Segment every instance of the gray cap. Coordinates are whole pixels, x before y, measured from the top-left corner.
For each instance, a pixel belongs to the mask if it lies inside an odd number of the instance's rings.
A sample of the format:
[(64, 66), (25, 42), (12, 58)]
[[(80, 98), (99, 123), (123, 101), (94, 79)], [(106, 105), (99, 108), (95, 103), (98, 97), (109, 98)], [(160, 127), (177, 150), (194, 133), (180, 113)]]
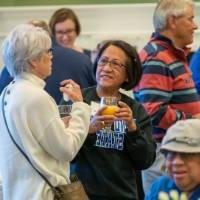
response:
[(161, 151), (166, 151), (164, 150), (171, 151), (187, 153), (200, 153), (200, 120), (198, 119), (189, 119), (187, 120), (182, 120), (177, 122), (168, 129), (167, 132), (162, 141), (161, 147)]

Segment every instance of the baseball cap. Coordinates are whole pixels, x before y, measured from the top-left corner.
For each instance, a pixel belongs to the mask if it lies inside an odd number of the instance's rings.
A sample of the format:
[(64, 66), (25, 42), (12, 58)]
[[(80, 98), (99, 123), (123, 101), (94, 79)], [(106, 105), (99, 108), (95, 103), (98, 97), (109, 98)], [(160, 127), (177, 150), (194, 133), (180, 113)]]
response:
[(177, 122), (168, 129), (166, 134), (163, 139), (161, 145), (161, 151), (170, 151), (186, 153), (200, 153), (200, 119), (189, 119), (185, 120), (181, 120)]

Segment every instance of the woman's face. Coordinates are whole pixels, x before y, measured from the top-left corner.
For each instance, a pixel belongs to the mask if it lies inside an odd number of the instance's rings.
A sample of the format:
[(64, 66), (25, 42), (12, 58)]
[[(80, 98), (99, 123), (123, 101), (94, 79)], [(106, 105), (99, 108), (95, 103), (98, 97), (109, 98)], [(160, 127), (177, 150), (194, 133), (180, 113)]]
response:
[(98, 86), (99, 87), (106, 89), (110, 88), (111, 89), (117, 91), (121, 86), (127, 78), (126, 66), (127, 57), (124, 51), (118, 47), (114, 46), (115, 45), (111, 45), (107, 47), (102, 54), (98, 62), (96, 74), (96, 78)]
[(65, 21), (55, 24), (55, 38), (58, 44), (66, 48), (73, 48), (75, 41), (77, 37), (75, 23), (70, 19), (66, 19)]
[(30, 62), (32, 66), (32, 73), (36, 75), (37, 76), (42, 79), (46, 79), (50, 74), (51, 76), (52, 68), (52, 57), (53, 59), (52, 53), (52, 49), (50, 49), (46, 50), (42, 55), (41, 58), (33, 60), (34, 61), (30, 61)]

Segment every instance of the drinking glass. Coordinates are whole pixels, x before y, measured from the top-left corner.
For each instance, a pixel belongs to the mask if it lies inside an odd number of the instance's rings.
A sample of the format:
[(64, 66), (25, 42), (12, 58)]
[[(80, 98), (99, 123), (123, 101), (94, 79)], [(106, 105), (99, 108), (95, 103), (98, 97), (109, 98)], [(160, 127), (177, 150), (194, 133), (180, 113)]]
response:
[(70, 116), (70, 113), (72, 109), (72, 105), (58, 105), (58, 108), (60, 115), (61, 118), (68, 116)]
[[(118, 104), (118, 97), (116, 97), (112, 96), (114, 97), (101, 97), (100, 106), (101, 107), (106, 106), (105, 110), (103, 110), (101, 114), (104, 115), (114, 115), (117, 110), (119, 109)], [(110, 126), (109, 126), (104, 127), (108, 130), (111, 130), (111, 124)]]

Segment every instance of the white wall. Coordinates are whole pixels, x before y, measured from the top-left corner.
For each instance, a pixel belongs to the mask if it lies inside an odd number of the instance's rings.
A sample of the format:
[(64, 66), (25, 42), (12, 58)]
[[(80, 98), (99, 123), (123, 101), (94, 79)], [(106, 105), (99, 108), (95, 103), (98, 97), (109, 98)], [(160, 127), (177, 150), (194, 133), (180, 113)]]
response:
[[(120, 5), (115, 4), (111, 5), (94, 5), (72, 6), (67, 6), (75, 10), (80, 20), (82, 27), (82, 32), (77, 42), (80, 46), (85, 47), (91, 49), (95, 48), (96, 44), (101, 41), (105, 39), (122, 39), (127, 41), (134, 45), (138, 46), (138, 50), (142, 48), (148, 40), (153, 30), (152, 21), (152, 16), (155, 4), (124, 4)], [(43, 19), (48, 21), (53, 12), (57, 9), (61, 7), (67, 7), (65, 6), (33, 6), (31, 7), (0, 7), (0, 45), (3, 39), (12, 28), (18, 24), (26, 22), (31, 19)], [(200, 28), (196, 33), (194, 42), (191, 48), (196, 49), (200, 44)], [(196, 20), (200, 25), (200, 3), (196, 3), (197, 6), (196, 11)], [(2, 66), (1, 51), (0, 52), (0, 66)]]

